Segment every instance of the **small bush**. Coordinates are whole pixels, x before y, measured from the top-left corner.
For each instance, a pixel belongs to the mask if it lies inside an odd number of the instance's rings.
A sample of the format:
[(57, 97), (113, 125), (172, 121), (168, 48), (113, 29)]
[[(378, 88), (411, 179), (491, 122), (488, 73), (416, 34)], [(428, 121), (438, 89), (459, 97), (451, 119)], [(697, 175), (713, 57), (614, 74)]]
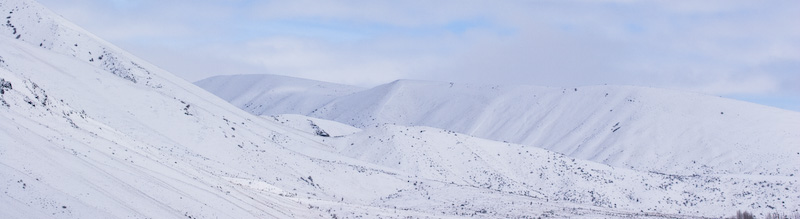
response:
[(746, 211), (742, 212), (740, 209), (738, 212), (737, 210), (736, 217), (734, 218), (739, 219), (753, 219), (755, 218), (754, 215)]
[[(800, 219), (800, 215), (799, 213), (787, 214), (783, 214), (775, 212), (776, 213), (771, 213), (767, 214), (764, 218), (769, 219)], [(755, 217), (753, 214), (746, 211), (742, 212), (741, 210), (737, 212), (735, 217), (731, 217), (729, 218), (736, 219), (754, 219)]]
[(4, 94), (6, 90), (7, 91), (13, 89), (12, 84), (4, 79), (0, 78), (0, 94)]
[(771, 213), (766, 215), (765, 218), (768, 219), (800, 219), (800, 214), (796, 213), (795, 213), (791, 215), (787, 214), (782, 214), (775, 212), (777, 213)]

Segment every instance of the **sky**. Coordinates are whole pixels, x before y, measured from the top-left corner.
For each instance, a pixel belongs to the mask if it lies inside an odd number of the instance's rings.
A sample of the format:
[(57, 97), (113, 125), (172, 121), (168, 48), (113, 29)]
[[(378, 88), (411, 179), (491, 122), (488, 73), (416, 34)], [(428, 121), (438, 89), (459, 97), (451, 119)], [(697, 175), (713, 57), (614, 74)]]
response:
[(409, 79), (490, 84), (522, 84), (563, 87), (591, 85), (632, 85), (684, 90), (737, 99), (796, 111), (800, 110), (800, 1), (792, 0), (745, 1), (739, 0), (699, 1), (567, 0), (554, 1), (516, 0), (499, 1), (451, 0), (360, 1), (356, 0), (319, 1), (305, 0), (202, 0), (188, 1), (166, 0), (37, 0), (55, 12), (102, 38), (191, 82), (216, 75), (237, 74), (276, 74), (367, 87), (402, 79)]

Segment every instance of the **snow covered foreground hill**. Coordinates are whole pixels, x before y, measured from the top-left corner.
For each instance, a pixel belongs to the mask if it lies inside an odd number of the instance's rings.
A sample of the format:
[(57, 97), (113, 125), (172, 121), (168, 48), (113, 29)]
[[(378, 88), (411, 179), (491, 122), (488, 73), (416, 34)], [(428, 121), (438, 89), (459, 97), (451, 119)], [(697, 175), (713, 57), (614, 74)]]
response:
[(800, 205), (797, 176), (766, 176), (739, 174), (674, 175), (617, 168), (536, 148), (481, 139), (441, 129), (382, 124), (355, 128), (313, 118), (287, 115), (264, 118), (249, 114), (209, 93), (115, 47), (60, 18), (34, 1), (24, 0), (3, 0), (0, 4), (7, 25), (0, 27), (0, 190), (0, 218), (231, 218), (456, 217), (473, 216), (481, 218), (518, 217), (665, 217), (727, 216), (740, 209), (763, 214), (770, 212), (796, 212)]
[[(231, 76), (218, 76), (195, 82), (201, 87), (256, 115), (271, 115), (291, 113), (332, 120), (362, 128), (385, 123), (401, 125), (436, 127), (483, 138), (543, 148), (575, 157), (611, 165), (617, 167), (674, 174), (738, 174), (784, 176), (800, 176), (800, 113), (717, 97), (671, 90), (626, 86), (594, 86), (571, 88), (562, 88), (527, 86), (500, 86), (401, 80), (360, 91), (341, 92), (332, 90), (327, 98), (304, 99), (305, 90), (300, 88), (314, 88), (314, 93), (321, 93), (320, 87), (312, 85), (325, 83), (267, 75), (235, 75)], [(237, 87), (248, 81), (258, 82), (247, 85), (242, 94), (237, 95)], [(279, 92), (294, 88), (295, 93)], [(286, 105), (293, 102), (301, 102), (305, 104)], [(331, 88), (338, 87), (326, 83)]]

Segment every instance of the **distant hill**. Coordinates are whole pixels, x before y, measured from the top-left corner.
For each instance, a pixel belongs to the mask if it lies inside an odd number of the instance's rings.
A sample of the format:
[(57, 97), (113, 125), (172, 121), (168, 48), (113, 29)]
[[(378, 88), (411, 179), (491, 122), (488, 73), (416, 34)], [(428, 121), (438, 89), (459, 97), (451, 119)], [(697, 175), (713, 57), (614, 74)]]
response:
[[(284, 111), (269, 111), (274, 114), (293, 113), (337, 121), (361, 128), (384, 123), (412, 126), (431, 126), (488, 139), (544, 148), (578, 158), (585, 159), (620, 167), (677, 174), (722, 173), (787, 176), (800, 174), (800, 113), (729, 99), (673, 90), (628, 86), (594, 86), (567, 88), (520, 86), (481, 85), (405, 80), (400, 80), (348, 95), (332, 90), (328, 97), (314, 104), (315, 98), (306, 99), (301, 91), (297, 95), (279, 93), (296, 100), (280, 99), (279, 103), (262, 98), (246, 98), (250, 96), (274, 96), (273, 91), (298, 86), (280, 76), (272, 86), (255, 86), (245, 92), (249, 95), (234, 95), (237, 85), (229, 84), (233, 89), (229, 91), (217, 86), (210, 90), (213, 94), (225, 90), (223, 98), (252, 113), (265, 115), (246, 107), (256, 105), (281, 105)], [(202, 87), (214, 81), (236, 76), (219, 76), (197, 84)], [(275, 76), (264, 75), (259, 80), (266, 81)], [(284, 104), (288, 102), (299, 102), (303, 104)], [(303, 84), (314, 84), (303, 79)], [(326, 93), (316, 89), (314, 93)]]
[[(195, 84), (215, 94), (248, 112), (257, 115), (276, 115), (288, 112), (294, 112), (298, 114), (306, 114), (339, 97), (355, 93), (365, 89), (357, 87), (276, 75), (232, 75), (230, 76), (216, 76), (195, 82)], [(256, 104), (258, 103), (270, 103), (268, 104)]]

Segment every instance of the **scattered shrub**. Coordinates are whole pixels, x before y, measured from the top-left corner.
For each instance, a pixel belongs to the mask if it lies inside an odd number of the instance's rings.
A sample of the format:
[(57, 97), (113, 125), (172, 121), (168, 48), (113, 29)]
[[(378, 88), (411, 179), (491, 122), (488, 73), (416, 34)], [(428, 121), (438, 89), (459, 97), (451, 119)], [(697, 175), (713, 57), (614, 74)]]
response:
[(755, 218), (754, 215), (746, 211), (742, 212), (740, 209), (738, 212), (737, 210), (736, 217), (734, 218), (739, 219), (753, 219)]
[(0, 78), (0, 94), (4, 94), (6, 90), (7, 91), (11, 89), (12, 89), (12, 84), (10, 82)]
[(766, 215), (765, 218), (768, 219), (800, 219), (800, 213), (793, 213), (792, 215), (786, 214), (782, 214), (775, 212), (777, 213), (771, 213)]
[[(777, 212), (773, 213), (766, 214), (764, 218), (769, 219), (800, 219), (800, 213), (787, 214), (783, 214)], [(737, 219), (754, 219), (755, 215), (746, 211), (742, 212), (741, 210), (737, 211), (737, 212), (735, 217), (730, 217), (728, 218)]]

